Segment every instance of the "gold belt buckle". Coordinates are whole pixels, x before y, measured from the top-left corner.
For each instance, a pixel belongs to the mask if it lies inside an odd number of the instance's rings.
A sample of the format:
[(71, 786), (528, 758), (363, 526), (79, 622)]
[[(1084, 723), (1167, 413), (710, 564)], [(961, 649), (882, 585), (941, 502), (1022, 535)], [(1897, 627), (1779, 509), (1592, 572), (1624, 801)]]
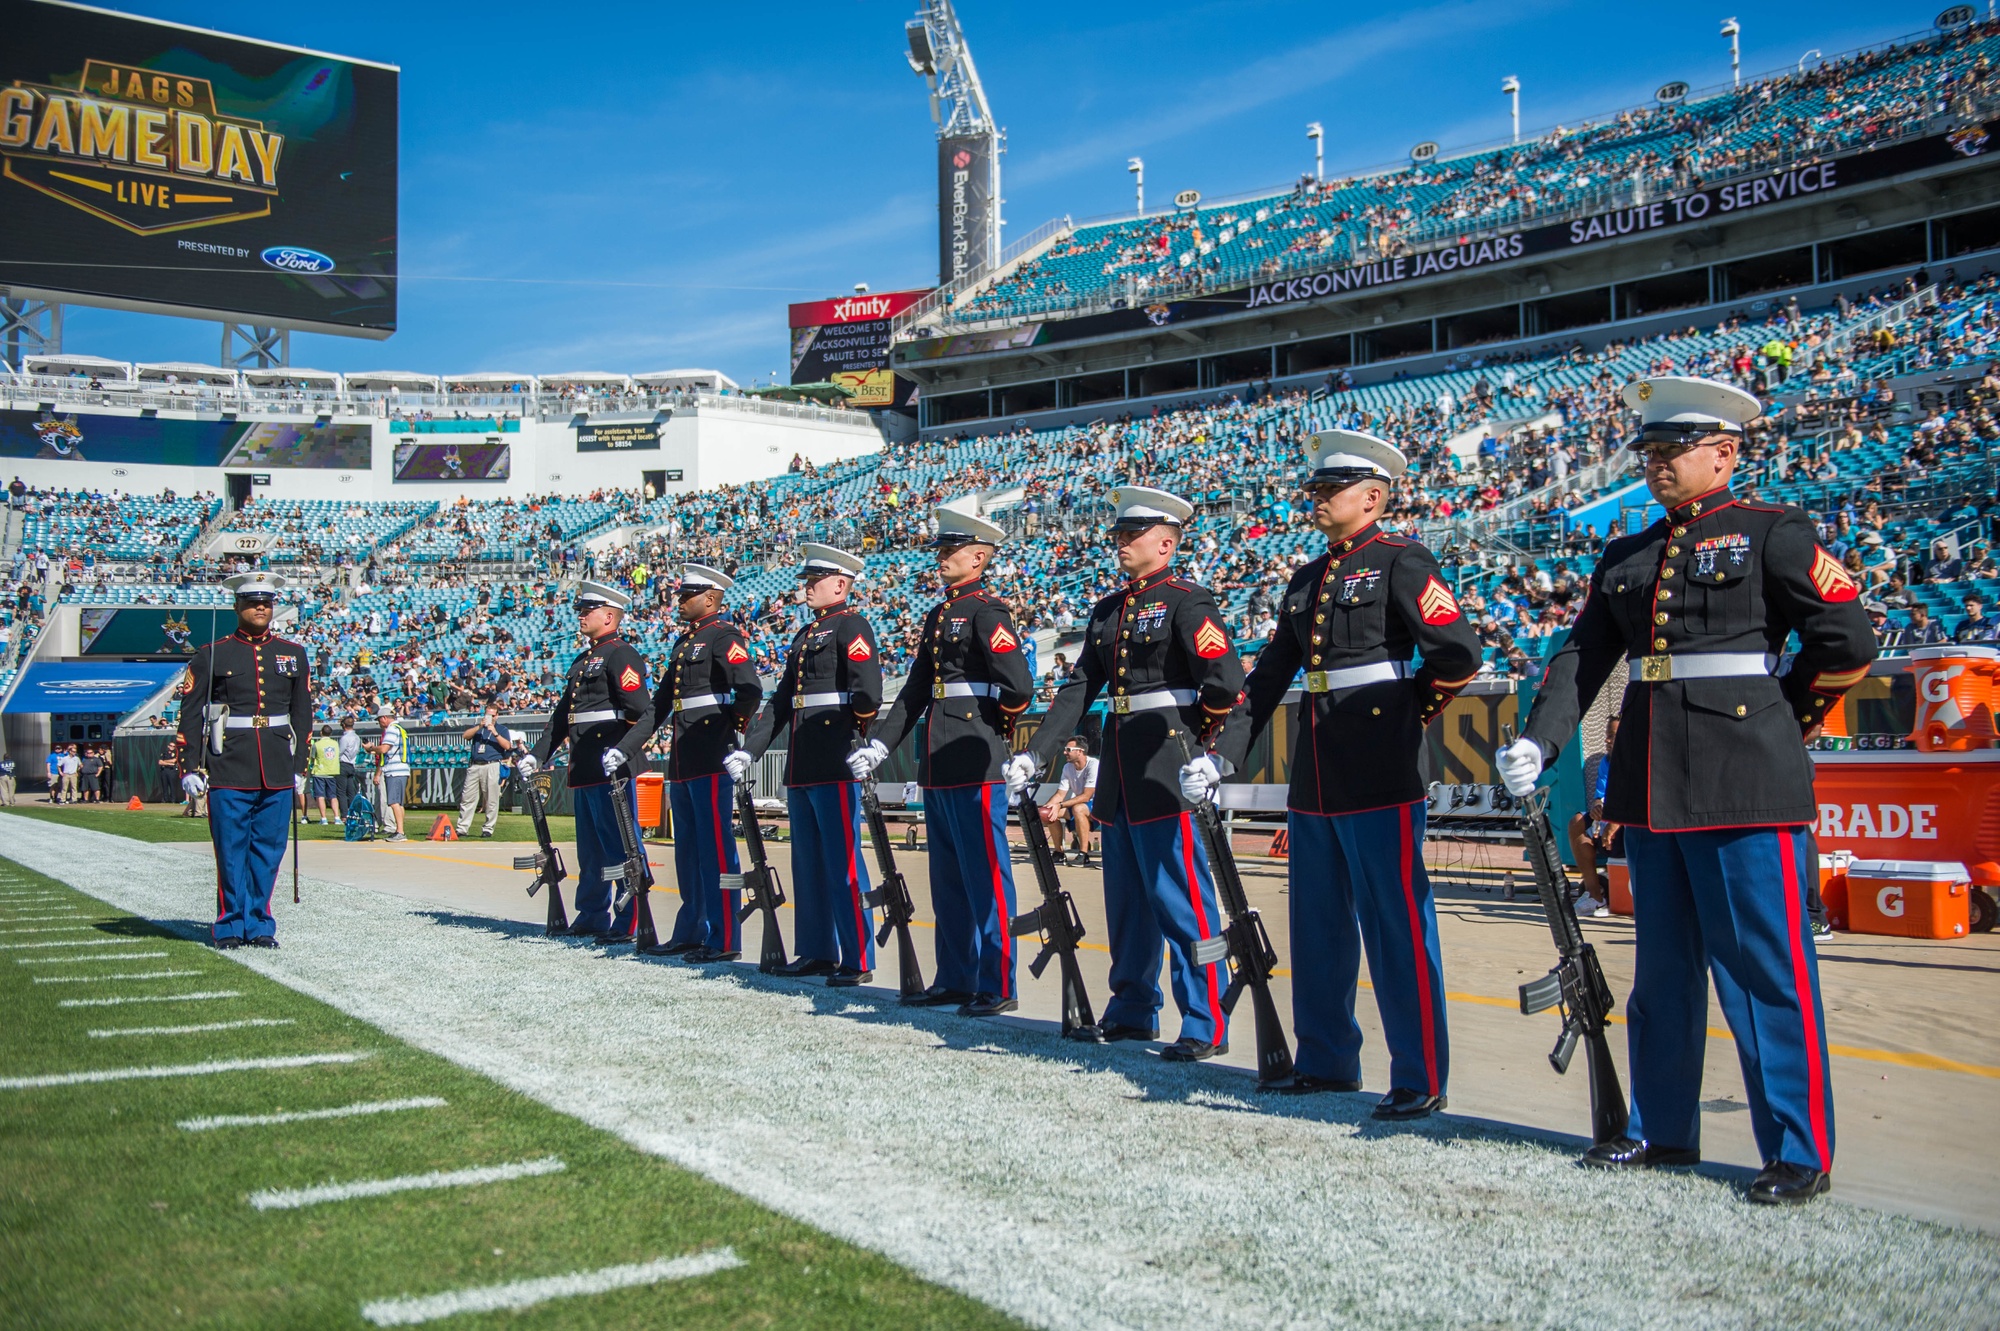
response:
[(1131, 700), (1129, 696), (1120, 694), (1113, 697), (1111, 701), (1113, 714), (1126, 715), (1131, 711)]
[(1673, 676), (1671, 655), (1652, 655), (1641, 658), (1639, 663), (1642, 682), (1670, 682)]
[(805, 708), (806, 704), (804, 696), (800, 694), (795, 694), (791, 702), (795, 710), (801, 710)]
[(1330, 691), (1330, 683), (1329, 672), (1323, 671), (1310, 671), (1305, 674), (1305, 683), (1306, 691), (1312, 693), (1325, 693)]
[(252, 717), (252, 724), (254, 728), (267, 728), (269, 724), (269, 717), (264, 715), (256, 715)]
[(947, 696), (946, 685), (943, 681), (934, 681), (933, 686), (933, 699), (942, 700)]

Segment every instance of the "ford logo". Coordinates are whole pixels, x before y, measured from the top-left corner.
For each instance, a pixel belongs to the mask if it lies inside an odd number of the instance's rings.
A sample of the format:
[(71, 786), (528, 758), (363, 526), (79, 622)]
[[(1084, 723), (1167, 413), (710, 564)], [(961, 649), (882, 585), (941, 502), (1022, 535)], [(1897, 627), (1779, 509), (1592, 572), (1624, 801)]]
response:
[(275, 246), (263, 250), (260, 256), (263, 262), (282, 271), (315, 274), (330, 272), (336, 267), (335, 261), (319, 252), (306, 248), (290, 246)]

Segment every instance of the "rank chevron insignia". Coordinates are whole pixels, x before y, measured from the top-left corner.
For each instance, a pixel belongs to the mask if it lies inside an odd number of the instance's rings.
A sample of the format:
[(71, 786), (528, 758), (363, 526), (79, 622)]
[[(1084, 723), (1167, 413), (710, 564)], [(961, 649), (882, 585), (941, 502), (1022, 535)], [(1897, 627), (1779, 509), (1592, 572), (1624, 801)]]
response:
[(1822, 600), (1831, 603), (1853, 601), (1858, 595), (1858, 588), (1844, 567), (1826, 549), (1815, 546), (1815, 557), (1809, 576)]
[(1194, 642), (1197, 654), (1204, 659), (1215, 659), (1226, 653), (1229, 646), (1227, 635), (1211, 618), (1205, 618), (1194, 634)]
[(846, 648), (846, 656), (852, 661), (861, 662), (871, 658), (872, 652), (865, 638), (856, 637)]
[(1439, 626), (1450, 623), (1460, 618), (1461, 610), (1453, 594), (1434, 574), (1427, 581), (1418, 598), (1417, 603), (1420, 617), (1426, 625)]
[(637, 689), (641, 686), (642, 680), (638, 671), (633, 667), (629, 665), (622, 670), (619, 678), (620, 688), (625, 691), (632, 691)]
[(1015, 650), (1018, 645), (1017, 637), (1003, 624), (996, 624), (989, 637), (989, 647), (993, 652), (1000, 653)]
[(740, 641), (732, 641), (726, 651), (725, 658), (728, 663), (737, 664), (747, 662), (750, 658), (745, 645)]

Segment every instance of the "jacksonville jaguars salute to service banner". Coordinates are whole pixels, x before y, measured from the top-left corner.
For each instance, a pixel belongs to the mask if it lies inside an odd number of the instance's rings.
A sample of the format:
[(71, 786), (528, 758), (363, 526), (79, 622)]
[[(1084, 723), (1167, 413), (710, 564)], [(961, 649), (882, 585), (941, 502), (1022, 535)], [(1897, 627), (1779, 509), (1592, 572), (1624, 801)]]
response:
[(318, 331), (384, 338), (396, 329), (398, 71), (395, 67), (46, 0), (0, 0), (0, 285), (14, 295), (175, 314), (241, 317)]
[(919, 360), (1021, 348), (1239, 313), (1246, 309), (1275, 308), (1362, 290), (1381, 289), (1534, 255), (1564, 251), (1697, 222), (1708, 223), (1987, 153), (2000, 122), (1990, 122), (1869, 151), (1820, 159), (1561, 222), (1478, 238), (1372, 262), (1279, 279), (1194, 299), (1171, 301), (995, 332), (954, 335), (910, 345), (904, 355)]

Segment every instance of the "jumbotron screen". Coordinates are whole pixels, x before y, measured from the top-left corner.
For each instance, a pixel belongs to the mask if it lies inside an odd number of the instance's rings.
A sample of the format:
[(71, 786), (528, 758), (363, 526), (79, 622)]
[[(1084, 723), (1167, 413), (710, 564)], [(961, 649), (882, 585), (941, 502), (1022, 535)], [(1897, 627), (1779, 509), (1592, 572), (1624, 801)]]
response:
[(398, 70), (392, 67), (47, 0), (0, 0), (0, 287), (77, 303), (268, 322), (329, 332), (386, 338), (396, 328)]

